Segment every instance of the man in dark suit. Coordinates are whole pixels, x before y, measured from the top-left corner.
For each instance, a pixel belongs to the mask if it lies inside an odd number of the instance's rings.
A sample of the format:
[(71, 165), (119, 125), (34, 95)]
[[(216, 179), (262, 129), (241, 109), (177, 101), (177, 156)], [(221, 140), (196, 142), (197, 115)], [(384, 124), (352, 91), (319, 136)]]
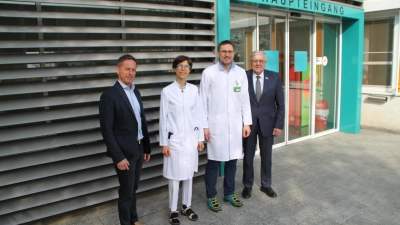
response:
[(102, 94), (100, 98), (99, 108), (101, 132), (107, 148), (107, 155), (112, 159), (118, 178), (120, 184), (118, 205), (119, 217), (121, 225), (143, 224), (138, 221), (138, 217), (136, 207), (136, 191), (138, 187), (143, 162), (149, 162), (151, 150), (146, 120), (140, 94), (132, 83), (135, 79), (137, 64), (135, 58), (130, 55), (123, 55), (118, 60), (116, 70), (118, 76), (118, 80), (115, 85)]
[(271, 186), (272, 148), (275, 136), (279, 136), (282, 132), (284, 125), (284, 114), (285, 110), (284, 101), (284, 95), (279, 74), (265, 69), (267, 58), (264, 51), (255, 51), (250, 55), (252, 70), (246, 71), (249, 84), (249, 95), (251, 107), (253, 124), (251, 126), (251, 132), (249, 137), (243, 139), (244, 154), (243, 165), (243, 178), (242, 180), (244, 187), (242, 194), (243, 198), (250, 198), (254, 181), (254, 172), (253, 163), (258, 136), (261, 161), (261, 186), (260, 190), (270, 197), (277, 197), (277, 195)]

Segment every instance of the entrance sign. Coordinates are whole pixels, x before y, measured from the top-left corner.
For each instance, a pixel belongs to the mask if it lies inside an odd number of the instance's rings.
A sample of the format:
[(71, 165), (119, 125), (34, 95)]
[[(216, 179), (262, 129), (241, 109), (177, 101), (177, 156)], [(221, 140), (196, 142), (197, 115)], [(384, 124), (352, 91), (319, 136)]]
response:
[(333, 2), (332, 3), (324, 1), (316, 0), (239, 0), (239, 2), (249, 2), (263, 4), (272, 6), (288, 8), (292, 10), (299, 10), (308, 12), (319, 13), (327, 15), (339, 16), (340, 17), (359, 18), (360, 14), (363, 14), (363, 11), (358, 8), (341, 5), (337, 4)]

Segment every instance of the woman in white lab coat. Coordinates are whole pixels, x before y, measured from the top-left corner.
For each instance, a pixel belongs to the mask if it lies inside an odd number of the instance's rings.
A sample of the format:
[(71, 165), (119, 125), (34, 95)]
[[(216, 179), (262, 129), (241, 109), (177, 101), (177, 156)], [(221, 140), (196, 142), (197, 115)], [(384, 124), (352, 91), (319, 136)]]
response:
[(164, 155), (163, 176), (169, 179), (169, 193), (170, 223), (175, 225), (180, 223), (178, 216), (177, 208), (179, 188), (179, 182), (182, 181), (182, 206), (181, 213), (187, 216), (189, 220), (196, 221), (199, 217), (191, 208), (193, 174), (198, 170), (198, 151), (202, 151), (204, 147), (204, 132), (201, 126), (202, 118), (202, 113), (201, 102), (199, 98), (197, 86), (186, 82), (186, 79), (189, 74), (193, 64), (190, 58), (182, 55), (174, 59), (172, 67), (176, 74), (176, 80), (162, 90), (160, 108), (160, 145)]

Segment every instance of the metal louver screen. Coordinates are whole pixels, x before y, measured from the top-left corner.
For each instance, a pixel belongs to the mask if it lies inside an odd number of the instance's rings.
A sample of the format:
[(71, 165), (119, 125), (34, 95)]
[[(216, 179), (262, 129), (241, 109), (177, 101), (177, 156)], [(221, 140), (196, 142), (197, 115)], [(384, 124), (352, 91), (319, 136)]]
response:
[[(183, 54), (193, 58), (194, 68), (187, 79), (198, 86), (202, 70), (214, 62), (215, 35), (214, 0), (138, 0), (112, 1), (78, 0), (0, 1), (0, 224), (20, 224), (112, 200), (117, 198), (118, 181), (110, 159), (105, 156), (105, 147), (100, 133), (98, 117), (98, 103), (100, 94), (116, 82), (115, 63), (117, 58), (124, 54), (131, 54), (138, 59), (138, 71), (135, 82), (142, 95), (152, 143), (152, 157), (150, 163), (144, 163), (139, 192), (166, 185), (168, 180), (162, 178), (162, 155), (158, 146), (158, 127), (160, 90), (173, 81), (176, 76), (171, 69), (172, 61), (176, 56)], [(206, 155), (202, 151), (198, 175), (203, 174)]]

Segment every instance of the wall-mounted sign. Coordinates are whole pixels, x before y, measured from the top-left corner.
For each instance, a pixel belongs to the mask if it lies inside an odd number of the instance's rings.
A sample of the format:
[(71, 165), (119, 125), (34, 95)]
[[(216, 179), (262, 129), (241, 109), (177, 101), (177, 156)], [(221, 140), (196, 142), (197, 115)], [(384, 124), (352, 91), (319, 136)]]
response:
[(322, 59), (322, 65), (325, 66), (328, 64), (328, 58), (325, 56), (323, 56)]
[(356, 18), (360, 13), (362, 14), (364, 13), (362, 9), (337, 4), (333, 2), (331, 3), (326, 1), (316, 0), (238, 0), (244, 2), (250, 2), (268, 5), (287, 8), (292, 9), (324, 14), (327, 14), (337, 16), (342, 16)]
[(317, 65), (321, 65), (326, 66), (328, 63), (328, 58), (325, 56), (321, 57), (316, 57), (316, 59), (315, 64)]
[(322, 57), (316, 57), (316, 63), (315, 61), (316, 65), (322, 65)]

